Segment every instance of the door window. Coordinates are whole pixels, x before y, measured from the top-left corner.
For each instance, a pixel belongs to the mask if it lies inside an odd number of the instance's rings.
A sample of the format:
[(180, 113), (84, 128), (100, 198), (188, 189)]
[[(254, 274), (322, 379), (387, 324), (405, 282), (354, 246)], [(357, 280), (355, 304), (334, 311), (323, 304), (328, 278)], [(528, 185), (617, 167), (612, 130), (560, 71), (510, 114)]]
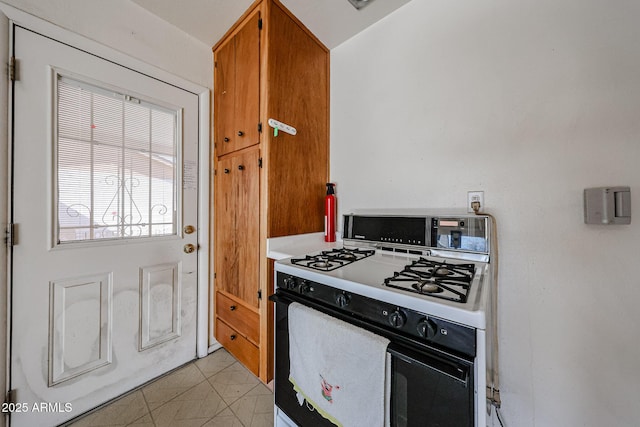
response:
[(56, 166), (55, 170), (56, 220), (55, 240), (58, 244), (99, 239), (123, 239), (172, 235), (177, 233), (178, 180), (177, 173), (181, 112), (89, 83), (59, 75), (57, 79), (56, 110)]

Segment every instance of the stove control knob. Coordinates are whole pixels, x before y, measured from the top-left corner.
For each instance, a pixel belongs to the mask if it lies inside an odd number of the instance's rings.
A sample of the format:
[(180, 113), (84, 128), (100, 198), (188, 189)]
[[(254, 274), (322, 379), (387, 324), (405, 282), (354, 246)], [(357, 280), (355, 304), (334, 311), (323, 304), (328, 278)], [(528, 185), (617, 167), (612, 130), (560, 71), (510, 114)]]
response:
[(343, 308), (350, 304), (350, 298), (349, 294), (343, 292), (343, 293), (338, 294), (336, 297), (336, 304), (341, 308)]
[(292, 290), (293, 289), (296, 287), (296, 282), (294, 278), (292, 277), (288, 277), (284, 279), (283, 283), (285, 288), (288, 289)]
[(310, 293), (314, 291), (314, 289), (307, 281), (303, 280), (301, 283), (300, 288), (300, 292), (304, 294), (306, 294)]
[(418, 322), (417, 327), (417, 331), (420, 336), (426, 338), (432, 338), (436, 336), (438, 331), (436, 323), (432, 320), (425, 318)]
[(390, 314), (388, 318), (390, 325), (396, 328), (400, 328), (404, 326), (406, 322), (406, 316), (403, 312), (399, 310), (396, 310)]

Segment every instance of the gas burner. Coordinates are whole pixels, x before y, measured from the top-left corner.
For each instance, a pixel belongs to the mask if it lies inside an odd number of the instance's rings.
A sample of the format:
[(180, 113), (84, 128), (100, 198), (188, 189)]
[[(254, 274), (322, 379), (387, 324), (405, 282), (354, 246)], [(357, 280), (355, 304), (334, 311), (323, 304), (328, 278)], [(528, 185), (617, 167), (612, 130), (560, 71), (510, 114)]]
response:
[(470, 286), (475, 270), (474, 264), (454, 264), (430, 260), (421, 257), (405, 267), (402, 271), (394, 273), (393, 277), (384, 279), (385, 286), (462, 303), (466, 302)]
[(451, 271), (445, 266), (441, 266), (436, 269), (434, 273), (437, 276), (447, 276), (451, 274)]
[(375, 250), (349, 249), (342, 248), (340, 249), (325, 250), (315, 255), (308, 255), (303, 258), (297, 258), (291, 259), (291, 263), (317, 270), (324, 271), (331, 271), (375, 254)]
[(319, 261), (311, 263), (310, 266), (315, 268), (322, 269), (326, 269), (331, 267), (332, 265), (331, 263), (327, 261), (319, 260)]
[(432, 281), (425, 280), (423, 281), (415, 282), (410, 286), (414, 289), (419, 293), (429, 294), (442, 292), (443, 290), (436, 282)]
[(321, 252), (321, 256), (325, 256), (331, 259), (335, 258), (344, 261), (348, 261), (353, 262), (370, 256), (374, 254), (375, 250), (353, 249), (339, 248), (341, 249), (335, 249), (323, 251)]

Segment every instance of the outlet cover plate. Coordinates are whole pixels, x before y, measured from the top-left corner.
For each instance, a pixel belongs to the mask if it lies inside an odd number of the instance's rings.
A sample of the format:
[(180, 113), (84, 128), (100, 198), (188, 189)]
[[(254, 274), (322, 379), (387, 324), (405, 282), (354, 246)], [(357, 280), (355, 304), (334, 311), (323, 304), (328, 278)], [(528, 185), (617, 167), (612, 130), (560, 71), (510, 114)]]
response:
[(484, 203), (484, 191), (469, 191), (468, 194), (467, 209), (468, 213), (474, 213), (474, 211), (471, 206), (472, 202), (478, 201), (480, 203), (480, 207), (479, 212), (483, 211), (485, 206)]

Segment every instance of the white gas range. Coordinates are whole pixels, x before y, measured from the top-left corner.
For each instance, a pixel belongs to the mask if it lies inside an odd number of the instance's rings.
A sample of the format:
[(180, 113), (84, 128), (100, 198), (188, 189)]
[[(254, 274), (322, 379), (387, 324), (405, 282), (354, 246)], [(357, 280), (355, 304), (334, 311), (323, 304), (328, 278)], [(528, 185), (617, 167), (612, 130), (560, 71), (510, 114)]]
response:
[(484, 426), (486, 422), (485, 410), (487, 361), (487, 326), (490, 318), (491, 266), (491, 223), (485, 215), (346, 215), (343, 229), (343, 246), (279, 261), (275, 265), (277, 290), (272, 298), (276, 303), (276, 357), (275, 375), (276, 425), (320, 426), (333, 424), (310, 408), (309, 402), (301, 406), (288, 380), (289, 346), (287, 322), (287, 306), (296, 302), (390, 339), (389, 352), (391, 359), (388, 418), (390, 426)]
[[(277, 262), (275, 270), (312, 281), (320, 282), (341, 290), (365, 296), (410, 309), (416, 310), (476, 328), (486, 329), (486, 310), (489, 286), (483, 286), (488, 272), (489, 264), (480, 262), (464, 262), (449, 258), (408, 254), (398, 254), (378, 249), (363, 262), (354, 262), (331, 271), (320, 271), (307, 268), (302, 269), (291, 261), (299, 258), (291, 258)], [(464, 302), (453, 299), (458, 295), (436, 284), (438, 291), (427, 292), (426, 288), (430, 284), (422, 282), (425, 290), (421, 293), (402, 289), (402, 276), (394, 282), (399, 283), (394, 287), (393, 275), (422, 260), (437, 266), (444, 266), (454, 268), (458, 265), (473, 265), (475, 271), (469, 283), (468, 293)], [(310, 256), (314, 257), (323, 257), (327, 254), (349, 253), (351, 249), (346, 248), (337, 250), (323, 251)], [(421, 281), (408, 276), (405, 282), (410, 289), (412, 284), (418, 284), (419, 290)], [(452, 299), (435, 298), (429, 294), (436, 292), (447, 296), (453, 294)], [(385, 284), (385, 279), (390, 279), (389, 284)], [(446, 283), (442, 286), (447, 287)]]

